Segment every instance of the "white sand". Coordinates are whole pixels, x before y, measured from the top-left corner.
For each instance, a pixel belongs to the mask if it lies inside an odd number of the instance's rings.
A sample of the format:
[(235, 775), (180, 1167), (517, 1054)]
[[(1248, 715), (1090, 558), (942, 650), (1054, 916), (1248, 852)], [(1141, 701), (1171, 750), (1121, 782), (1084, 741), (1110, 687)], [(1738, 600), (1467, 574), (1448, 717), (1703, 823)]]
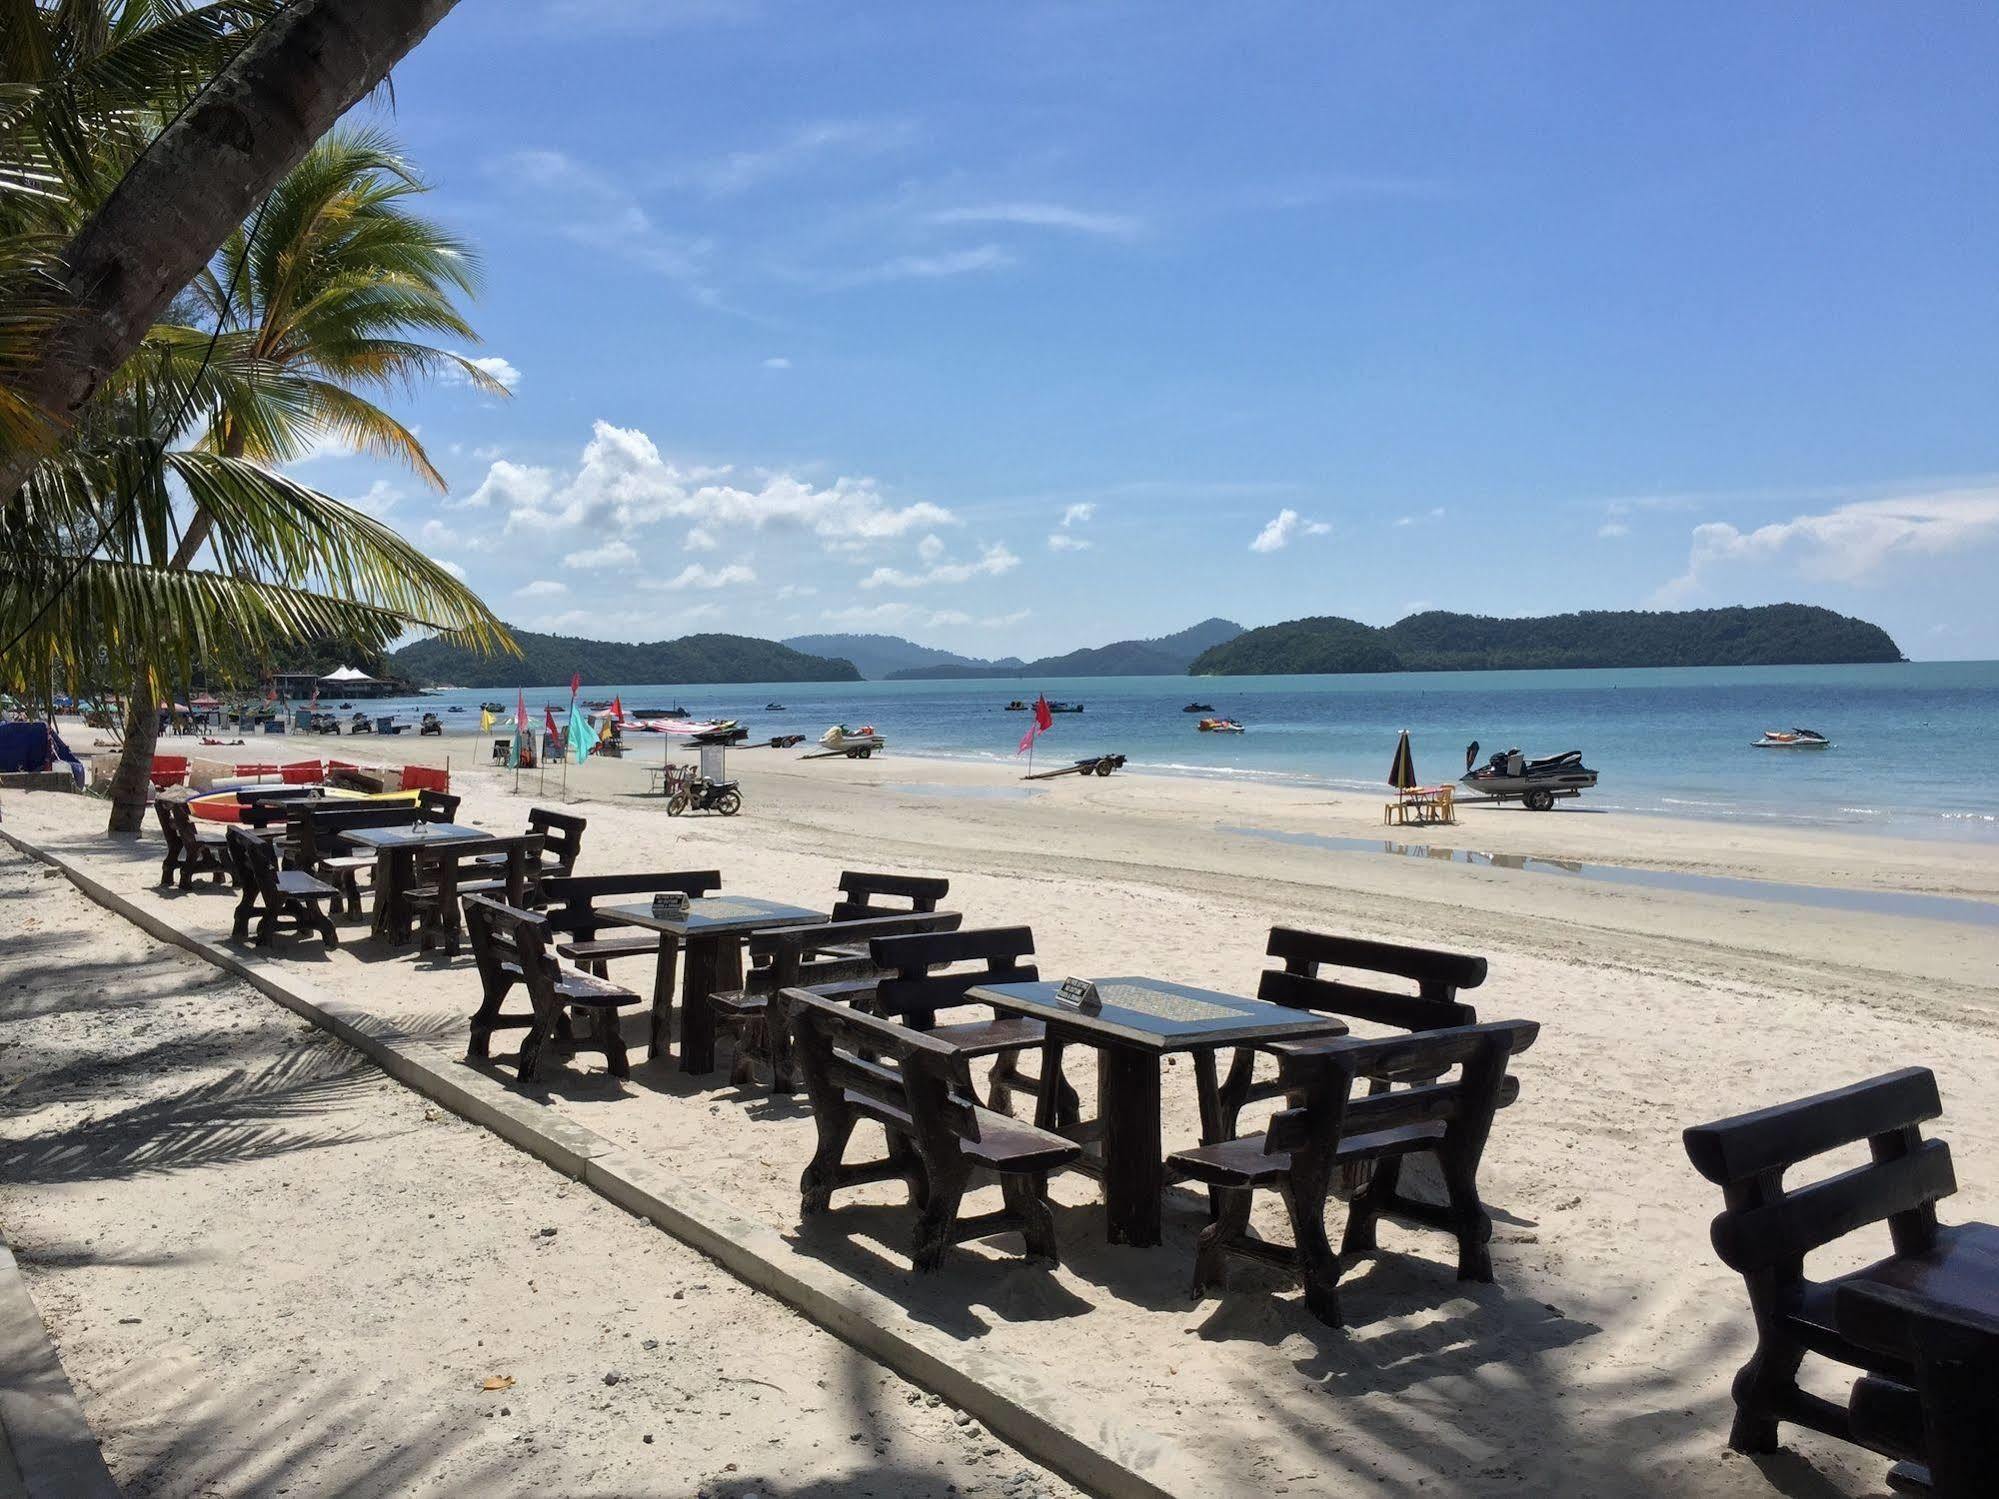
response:
[[(1491, 958), (1492, 979), (1471, 997), (1484, 1016), (1540, 1019), (1542, 1042), (1516, 1064), (1524, 1095), (1495, 1131), (1482, 1183), (1499, 1219), (1495, 1287), (1458, 1287), (1441, 1236), (1386, 1227), (1383, 1256), (1347, 1280), (1348, 1336), (1319, 1328), (1279, 1278), (1244, 1267), (1223, 1299), (1196, 1306), (1184, 1297), (1199, 1202), (1175, 1193), (1161, 1248), (1106, 1248), (1093, 1183), (1071, 1176), (1055, 1183), (1065, 1265), (1052, 1275), (1014, 1265), (1008, 1239), (963, 1250), (940, 1276), (913, 1278), (904, 1255), (909, 1218), (899, 1207), (864, 1210), (852, 1241), (817, 1228), (799, 1243), (984, 1346), (1055, 1366), (1081, 1399), (1111, 1405), (1213, 1465), (1213, 1491), (1498, 1492), (1733, 1494), (1880, 1492), (1883, 1462), (1805, 1434), (1768, 1466), (1726, 1455), (1727, 1383), (1750, 1341), (1743, 1291), (1705, 1242), (1717, 1197), (1687, 1166), (1677, 1136), (1684, 1125), (1917, 1062), (1938, 1069), (1962, 1188), (1946, 1217), (1999, 1215), (1998, 934), (1990, 927), (1587, 882), (1504, 868), (1318, 849), (1216, 832), (1235, 825), (1381, 838), (1378, 801), (1134, 775), (1023, 790), (1005, 769), (898, 758), (804, 763), (767, 750), (731, 754), (749, 805), (742, 817), (665, 819), (632, 761), (570, 768), (571, 807), (590, 816), (583, 870), (721, 867), (730, 890), (810, 902), (826, 899), (842, 866), (947, 874), (970, 924), (1032, 923), (1046, 973), (1146, 972), (1247, 992), (1261, 966), (1264, 929), (1276, 922), (1467, 949)], [(1456, 831), (1400, 835), (1459, 848), (1856, 888), (1992, 898), (1999, 893), (1999, 850), (1804, 830), (1749, 828), (1569, 811), (1541, 815), (1476, 808)], [(795, 1183), (812, 1135), (802, 1110), (644, 1066), (622, 1087), (586, 1062), (552, 1074), (539, 1094), (600, 1133), (680, 1164), (694, 1181), (788, 1233), (797, 1230)], [(469, 962), (392, 961), (362, 943), (329, 959), (302, 948), (315, 980), (387, 1013), (458, 1027), (477, 993)], [(539, 776), (468, 768), (471, 745), (401, 737), (378, 748), (398, 759), (452, 753), (467, 817), (497, 829), (519, 826)], [(78, 849), (101, 848), (102, 804), (46, 795), (8, 798), (9, 826)], [(1168, 1072), (1168, 1145), (1194, 1138), (1192, 1081), (1184, 1065)], [(163, 897), (177, 921), (211, 930), (227, 925), (227, 896)], [(137, 888), (150, 871), (130, 858), (101, 867)], [(644, 985), (643, 963), (617, 975)], [(255, 740), (257, 757), (290, 758)]]
[[(136, 931), (9, 847), (0, 846), (0, 1217), (120, 1486), (131, 1496), (872, 1494), (915, 1499), (944, 1492), (1072, 1495), (1075, 1491), (868, 1359), (678, 1243), (473, 1126), (433, 1107), (251, 989)], [(512, 1375), (512, 1389), (481, 1390), (492, 1375)]]

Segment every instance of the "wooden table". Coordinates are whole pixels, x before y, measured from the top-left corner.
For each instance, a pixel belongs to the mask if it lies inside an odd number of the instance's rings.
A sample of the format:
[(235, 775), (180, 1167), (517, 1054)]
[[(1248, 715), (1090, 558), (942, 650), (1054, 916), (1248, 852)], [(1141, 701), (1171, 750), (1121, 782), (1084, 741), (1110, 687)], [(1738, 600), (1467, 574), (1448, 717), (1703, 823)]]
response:
[(680, 1061), (682, 1073), (705, 1074), (714, 1071), (714, 1011), (706, 1001), (709, 994), (742, 987), (742, 943), (749, 933), (760, 929), (820, 923), (827, 919), (824, 913), (785, 903), (735, 895), (720, 895), (691, 899), (684, 913), (657, 916), (650, 903), (597, 907), (599, 919), (655, 930), (660, 936), (647, 1058), (662, 1057), (668, 1052), (676, 950), (684, 946), (686, 954)]
[(1098, 1052), (1099, 1108), (1109, 1242), (1148, 1246), (1160, 1243), (1164, 1175), (1161, 1118), (1161, 1059), (1171, 1052), (1192, 1052), (1204, 1100), (1203, 1143), (1214, 1143), (1220, 1121), (1206, 1116), (1205, 1101), (1214, 1098), (1215, 1051), (1221, 1047), (1252, 1046), (1281, 1039), (1344, 1034), (1347, 1028), (1337, 1017), (1302, 1012), (1262, 1001), (1146, 977), (1121, 976), (1095, 979), (1102, 1007), (1088, 1012), (1058, 998), (1059, 984), (1049, 981), (975, 986), (965, 999), (1043, 1021), (1052, 1038), (1090, 1046)]
[(490, 841), (494, 835), (484, 830), (456, 824), (415, 821), (408, 825), (344, 829), (339, 836), (348, 842), (374, 851), (377, 857), (374, 878), (375, 901), (372, 934), (398, 944), (407, 940), (410, 923), (405, 892), (412, 886), (415, 855), (423, 849)]

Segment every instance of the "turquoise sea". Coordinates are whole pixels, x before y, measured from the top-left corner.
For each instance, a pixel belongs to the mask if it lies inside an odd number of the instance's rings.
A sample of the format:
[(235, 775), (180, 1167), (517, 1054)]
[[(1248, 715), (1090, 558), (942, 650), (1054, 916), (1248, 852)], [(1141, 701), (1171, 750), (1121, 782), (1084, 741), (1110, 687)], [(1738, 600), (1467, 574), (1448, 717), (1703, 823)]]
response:
[[(1093, 752), (1124, 752), (1135, 768), (1189, 775), (1378, 789), (1385, 779), (1398, 730), (1410, 729), (1420, 778), (1437, 781), (1462, 774), (1466, 744), (1476, 738), (1485, 754), (1515, 746), (1532, 756), (1577, 748), (1602, 779), (1589, 805), (1704, 818), (1867, 828), (1919, 836), (1999, 840), (1999, 788), (1991, 764), (1999, 733), (1999, 661), (1827, 667), (1542, 671), (1246, 678), (1134, 678), (738, 685), (585, 684), (588, 702), (620, 694), (628, 710), (684, 706), (694, 717), (739, 717), (759, 740), (782, 732), (817, 736), (829, 723), (874, 724), (897, 753), (1011, 763), (1027, 717), (1003, 705), (1038, 693), (1086, 705), (1081, 714), (1059, 716), (1035, 752), (1041, 769)], [(454, 730), (467, 722), (482, 699), (514, 703), (511, 690), (469, 690), (364, 705), (377, 712), (440, 711)], [(1800, 725), (1827, 733), (1836, 746), (1824, 752), (1751, 749), (1761, 730)], [(1202, 734), (1182, 707), (1197, 700), (1246, 725), (1243, 735)], [(544, 703), (567, 707), (567, 687), (526, 687), (537, 723)]]

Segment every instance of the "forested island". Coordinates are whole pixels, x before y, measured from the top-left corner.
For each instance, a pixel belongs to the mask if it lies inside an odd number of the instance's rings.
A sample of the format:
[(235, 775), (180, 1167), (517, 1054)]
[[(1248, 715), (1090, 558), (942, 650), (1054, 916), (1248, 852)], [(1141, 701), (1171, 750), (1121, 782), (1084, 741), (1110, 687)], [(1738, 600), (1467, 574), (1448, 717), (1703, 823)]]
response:
[(1816, 606), (1782, 604), (1675, 612), (1593, 611), (1535, 618), (1507, 619), (1439, 611), (1422, 612), (1382, 628), (1332, 616), (1307, 618), (1253, 629), (1203, 652), (1188, 669), (1194, 675), (1324, 674), (1470, 670), (1829, 664), (1896, 662), (1905, 659), (1893, 639), (1878, 626)]
[(848, 660), (810, 655), (772, 641), (729, 634), (693, 634), (674, 640), (644, 643), (620, 643), (532, 632), (509, 627), (524, 656), (483, 655), (437, 638), (416, 642), (392, 653), (387, 662), (395, 674), (426, 685), (447, 684), (478, 688), (566, 683), (574, 672), (593, 684), (705, 684), (743, 682), (860, 681), (860, 672)]

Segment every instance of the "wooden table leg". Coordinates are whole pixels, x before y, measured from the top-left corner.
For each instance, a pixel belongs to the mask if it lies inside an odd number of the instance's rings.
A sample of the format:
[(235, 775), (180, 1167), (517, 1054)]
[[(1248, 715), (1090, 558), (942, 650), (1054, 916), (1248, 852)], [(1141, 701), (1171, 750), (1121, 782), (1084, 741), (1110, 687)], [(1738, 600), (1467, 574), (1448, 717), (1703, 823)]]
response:
[(1161, 1201), (1164, 1185), (1161, 1133), (1161, 1066), (1159, 1056), (1134, 1048), (1104, 1045), (1099, 1051), (1099, 1091), (1103, 1138), (1105, 1197), (1108, 1241), (1147, 1248), (1161, 1242)]
[(386, 938), (391, 931), (390, 918), (394, 897), (393, 858), (386, 848), (377, 848), (374, 874), (374, 908), (371, 932), (375, 938)]
[(660, 932), (655, 981), (652, 1003), (648, 1052), (648, 1060), (664, 1058), (670, 1053), (670, 1031), (675, 982), (675, 967), (680, 943), (670, 932)]
[(689, 936), (686, 942), (685, 980), (681, 1011), (680, 1071), (699, 1076), (714, 1071), (715, 1032), (714, 1013), (708, 997), (713, 993), (742, 987), (741, 934)]

